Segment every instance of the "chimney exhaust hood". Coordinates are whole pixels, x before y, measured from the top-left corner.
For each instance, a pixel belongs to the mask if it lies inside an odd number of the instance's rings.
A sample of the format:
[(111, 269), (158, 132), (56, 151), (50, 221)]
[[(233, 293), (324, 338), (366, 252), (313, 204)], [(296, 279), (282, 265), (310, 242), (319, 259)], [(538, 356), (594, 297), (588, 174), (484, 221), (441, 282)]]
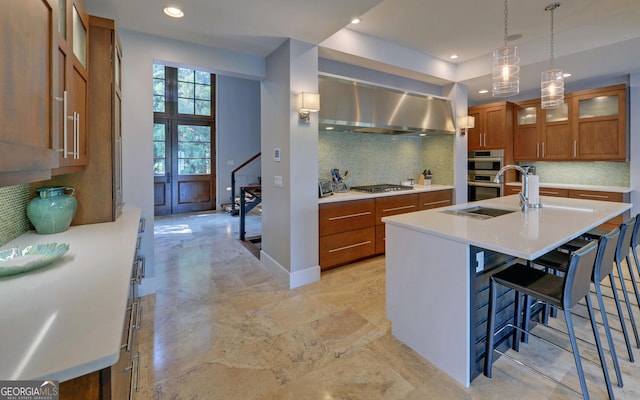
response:
[(455, 129), (451, 101), (446, 99), (412, 93), (326, 76), (319, 76), (320, 106), (319, 117), (319, 126), (321, 131), (329, 130), (342, 132), (365, 133), (377, 133), (397, 135), (451, 134), (455, 133)]

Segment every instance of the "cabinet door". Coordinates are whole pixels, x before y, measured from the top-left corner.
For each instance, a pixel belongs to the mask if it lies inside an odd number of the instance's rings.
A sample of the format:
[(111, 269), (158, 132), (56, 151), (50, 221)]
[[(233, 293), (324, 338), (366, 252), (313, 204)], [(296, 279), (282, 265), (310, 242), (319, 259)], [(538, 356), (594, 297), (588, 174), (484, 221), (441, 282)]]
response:
[(406, 195), (398, 195), (376, 198), (376, 203), (375, 207), (376, 213), (376, 218), (375, 220), (377, 225), (383, 224), (381, 218), (388, 216), (417, 211), (419, 210), (419, 205), (418, 203), (419, 199), (418, 194), (410, 194)]
[(542, 114), (539, 106), (540, 102), (536, 100), (518, 103), (514, 111), (515, 122), (513, 132), (513, 153), (514, 161), (532, 161), (538, 159), (540, 153), (539, 132), (541, 124), (539, 116)]
[[(569, 191), (569, 197), (572, 198), (603, 201), (620, 202), (624, 202), (624, 197), (622, 193), (612, 192), (592, 191), (571, 189)], [(611, 219), (598, 227), (598, 228), (606, 230), (612, 230), (619, 226), (624, 221), (624, 213)]]
[(341, 265), (363, 258), (371, 256), (375, 254), (375, 227), (370, 227), (321, 237), (319, 243), (320, 250), (319, 261), (322, 270)]
[(375, 199), (365, 199), (359, 200), (320, 204), (319, 209), (319, 235), (324, 236), (361, 228), (374, 226), (375, 222)]
[(87, 104), (88, 92), (88, 25), (89, 15), (83, 3), (78, 0), (59, 0), (59, 9), (58, 31), (55, 44), (57, 51), (57, 71), (53, 85), (57, 101), (62, 100), (62, 105), (58, 104), (55, 114), (55, 132), (51, 135), (60, 154), (59, 159), (60, 168), (53, 171), (55, 175), (78, 171), (72, 167), (80, 167), (88, 164), (88, 146), (87, 142), (88, 122)]
[(574, 113), (574, 142), (576, 158), (580, 160), (596, 160), (625, 161), (626, 157), (626, 88), (623, 84), (618, 86), (576, 92), (573, 97)]
[(505, 148), (506, 144), (507, 116), (507, 111), (504, 105), (498, 106), (486, 109), (484, 117), (485, 125), (485, 133), (483, 138), (484, 142), (484, 148), (489, 149), (500, 149)]
[(0, 155), (0, 184), (16, 184), (49, 178), (50, 169), (56, 165), (56, 159), (50, 138), (52, 101), (51, 78), (53, 58), (52, 49), (52, 29), (57, 11), (54, 1), (15, 1), (3, 2), (4, 9), (0, 15), (0, 29), (5, 40), (0, 40), (0, 49), (2, 56), (0, 67), (0, 94), (4, 100), (0, 104)]

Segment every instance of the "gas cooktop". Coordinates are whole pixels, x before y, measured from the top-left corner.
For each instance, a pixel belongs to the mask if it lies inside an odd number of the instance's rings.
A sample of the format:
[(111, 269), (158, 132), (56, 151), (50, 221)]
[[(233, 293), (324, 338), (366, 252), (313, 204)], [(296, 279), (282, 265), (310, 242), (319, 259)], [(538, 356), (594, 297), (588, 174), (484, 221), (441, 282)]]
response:
[(381, 193), (393, 191), (412, 190), (413, 188), (412, 186), (408, 186), (392, 184), (374, 184), (376, 185), (356, 186), (351, 188), (351, 190), (370, 193)]

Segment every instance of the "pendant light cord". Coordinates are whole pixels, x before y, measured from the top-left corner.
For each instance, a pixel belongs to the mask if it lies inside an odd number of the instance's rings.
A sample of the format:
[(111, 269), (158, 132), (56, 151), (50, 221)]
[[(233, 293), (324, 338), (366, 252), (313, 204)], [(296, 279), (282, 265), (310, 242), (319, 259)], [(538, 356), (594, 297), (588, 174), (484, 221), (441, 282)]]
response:
[(507, 41), (508, 35), (508, 4), (507, 0), (505, 0), (504, 3), (504, 46), (506, 49), (508, 41), (508, 39)]
[(546, 11), (550, 11), (551, 17), (551, 21), (550, 28), (551, 26), (550, 45), (550, 64), (551, 68), (549, 69), (554, 69), (554, 10), (561, 5), (559, 4), (561, 3), (553, 3), (548, 5), (545, 9)]

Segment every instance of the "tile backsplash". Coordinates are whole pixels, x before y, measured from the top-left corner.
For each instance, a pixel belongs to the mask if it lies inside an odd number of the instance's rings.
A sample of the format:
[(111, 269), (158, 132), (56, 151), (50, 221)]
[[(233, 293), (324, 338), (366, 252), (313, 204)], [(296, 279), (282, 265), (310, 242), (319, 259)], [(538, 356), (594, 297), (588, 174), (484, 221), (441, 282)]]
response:
[(532, 165), (536, 167), (536, 174), (540, 177), (540, 181), (545, 183), (574, 184), (605, 186), (613, 186), (630, 187), (630, 164), (627, 162), (538, 162), (536, 163), (519, 163), (522, 165)]
[(31, 196), (30, 187), (28, 184), (23, 185), (0, 187), (0, 204), (3, 206), (0, 209), (0, 246), (5, 244), (31, 229), (30, 224), (26, 215), (26, 208)]
[(410, 178), (417, 179), (419, 174), (425, 169), (431, 169), (434, 175), (433, 184), (451, 184), (453, 180), (453, 139), (450, 135), (434, 136), (425, 138), (399, 135), (373, 134), (334, 132), (319, 132), (319, 179), (331, 179), (330, 171), (334, 168), (339, 169), (342, 175), (348, 170), (350, 175), (346, 183), (350, 186), (356, 186), (383, 183), (399, 184), (403, 180)]

